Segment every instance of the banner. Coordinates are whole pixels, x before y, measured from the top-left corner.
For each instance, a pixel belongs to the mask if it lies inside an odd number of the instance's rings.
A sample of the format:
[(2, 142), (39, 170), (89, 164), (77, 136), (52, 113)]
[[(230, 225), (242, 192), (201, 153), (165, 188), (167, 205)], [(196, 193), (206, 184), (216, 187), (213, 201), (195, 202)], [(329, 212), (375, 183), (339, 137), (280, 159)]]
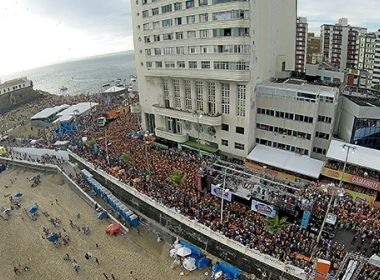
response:
[(261, 214), (272, 218), (275, 217), (276, 213), (276, 211), (273, 206), (254, 200), (252, 200), (251, 209), (251, 210)]
[(301, 228), (303, 229), (307, 229), (310, 219), (311, 215), (311, 212), (309, 211), (304, 211), (303, 216), (301, 222)]
[[(217, 185), (211, 184), (211, 193), (216, 196), (220, 198), (222, 197), (223, 188), (219, 185)], [(224, 200), (231, 202), (232, 198), (232, 192), (230, 191), (224, 194)]]
[[(345, 173), (344, 173), (343, 177), (343, 181), (348, 183), (366, 188), (371, 189), (378, 191), (380, 191), (380, 182), (370, 179)], [(325, 167), (322, 171), (322, 175), (331, 178), (338, 180), (340, 180), (343, 172), (336, 170), (330, 169)]]

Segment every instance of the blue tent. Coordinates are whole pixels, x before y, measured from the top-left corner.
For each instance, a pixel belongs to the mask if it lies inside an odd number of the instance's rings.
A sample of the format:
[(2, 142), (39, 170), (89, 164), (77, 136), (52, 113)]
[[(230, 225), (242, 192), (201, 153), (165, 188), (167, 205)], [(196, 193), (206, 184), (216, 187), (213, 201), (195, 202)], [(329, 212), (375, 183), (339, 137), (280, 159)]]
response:
[(38, 212), (38, 206), (36, 205), (34, 205), (28, 209), (28, 211), (29, 213), (34, 215), (35, 214)]
[(130, 216), (130, 224), (132, 227), (136, 227), (140, 225), (140, 222), (138, 218), (135, 214), (134, 214)]
[(98, 219), (103, 220), (108, 218), (108, 213), (105, 211), (100, 211), (102, 212), (98, 213)]
[(240, 270), (233, 266), (224, 262), (220, 262), (222, 263), (218, 263), (213, 266), (212, 271), (216, 273), (217, 272), (222, 271), (224, 275), (225, 275), (227, 280), (232, 280), (239, 279), (239, 278), (241, 274)]
[(51, 233), (47, 236), (47, 240), (51, 242), (55, 242), (59, 239), (59, 235), (56, 233)]
[(196, 259), (200, 258), (202, 255), (202, 253), (200, 249), (195, 246), (190, 244), (189, 242), (182, 240), (181, 239), (179, 243), (185, 247), (191, 250), (192, 253), (191, 256), (192, 257)]
[(22, 193), (18, 192), (13, 196), (18, 199), (22, 197), (24, 195)]
[(201, 258), (196, 259), (196, 263), (195, 264), (197, 268), (198, 269), (202, 269), (208, 267), (210, 263), (210, 259), (209, 259), (205, 257), (201, 257)]

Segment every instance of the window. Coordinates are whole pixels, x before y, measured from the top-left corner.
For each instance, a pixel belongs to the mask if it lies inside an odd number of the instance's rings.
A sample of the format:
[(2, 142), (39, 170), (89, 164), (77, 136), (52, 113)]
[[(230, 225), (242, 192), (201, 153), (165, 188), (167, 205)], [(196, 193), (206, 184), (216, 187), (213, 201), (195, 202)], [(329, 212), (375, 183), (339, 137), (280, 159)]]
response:
[(165, 19), (167, 20), (162, 20), (162, 26), (163, 28), (167, 27), (171, 27), (173, 23), (172, 19)]
[(229, 131), (229, 125), (224, 123), (222, 123), (222, 125), (221, 129), (225, 131)]
[(240, 134), (244, 134), (244, 128), (242, 127), (236, 127), (236, 133)]
[(245, 116), (245, 112), (246, 94), (246, 85), (237, 85), (237, 116), (241, 116), (243, 117)]
[(314, 153), (317, 153), (321, 154), (326, 155), (326, 151), (327, 153), (326, 149), (323, 149), (318, 147), (314, 147), (313, 150)]
[(149, 10), (146, 10), (142, 12), (143, 19), (144, 18), (145, 18), (149, 16)]
[(244, 150), (244, 144), (239, 143), (235, 142), (235, 149), (240, 150)]
[(146, 31), (150, 29), (150, 23), (147, 23), (143, 24), (143, 30)]
[(323, 116), (319, 115), (318, 118), (318, 122), (330, 123), (332, 122), (332, 118), (330, 117)]
[(151, 54), (151, 49), (145, 49), (145, 55), (150, 56)]
[(169, 81), (167, 80), (163, 80), (163, 93), (165, 101), (165, 107), (168, 108), (170, 107), (169, 98)]
[(154, 42), (159, 42), (160, 40), (160, 35), (154, 35)]
[(176, 26), (181, 25), (182, 25), (182, 18), (181, 17), (177, 17), (176, 19), (175, 17), (175, 25), (178, 25)]
[(163, 48), (163, 54), (166, 55), (174, 55), (175, 53), (175, 48), (173, 47), (166, 47), (168, 48)]
[(146, 62), (146, 67), (148, 68), (152, 68), (152, 62)]
[(230, 112), (230, 85), (226, 83), (221, 83), (222, 97), (222, 113), (225, 114), (229, 114)]
[(192, 69), (197, 69), (197, 61), (189, 61), (189, 68)]
[(163, 34), (163, 40), (172, 40), (173, 38), (173, 33), (167, 33)]
[(186, 1), (186, 9), (193, 8), (194, 6), (194, 0), (190, 0)]
[(151, 41), (150, 40), (150, 36), (144, 36), (144, 42), (146, 43), (150, 43)]
[(161, 49), (159, 48), (154, 48), (154, 54), (157, 55), (161, 55), (162, 53), (161, 54)]
[(153, 29), (159, 29), (160, 27), (160, 22), (159, 21), (155, 21), (154, 23), (153, 21)]
[(175, 108), (181, 108), (181, 104), (180, 89), (180, 81), (178, 80), (173, 80), (174, 97), (175, 104)]
[(181, 69), (185, 68), (185, 62), (183, 61), (177, 61), (177, 68), (183, 68)]
[(183, 32), (176, 32), (175, 34), (176, 40), (182, 40), (183, 38)]
[(201, 81), (196, 81), (195, 87), (196, 89), (196, 110), (199, 111), (203, 111), (203, 82)]
[(201, 53), (204, 54), (208, 53), (208, 47), (206, 46), (200, 46)]
[(184, 81), (185, 85), (185, 109), (190, 110), (192, 110), (192, 106), (191, 91), (191, 82), (188, 80), (186, 80)]
[(315, 136), (319, 138), (328, 140), (329, 138), (329, 134), (317, 131)]
[(191, 47), (188, 47), (188, 54), (196, 54), (197, 53), (196, 49), (197, 51), (197, 47), (193, 46), (189, 46)]
[(180, 2), (176, 2), (178, 3), (174, 3), (174, 7), (175, 11), (183, 9), (182, 8), (182, 3)]
[(152, 8), (152, 13), (153, 17), (154, 15), (158, 15), (159, 13), (159, 9), (158, 8), (154, 8), (153, 10)]
[(201, 61), (201, 68), (204, 69), (210, 69), (210, 61)]
[(191, 15), (186, 17), (187, 24), (194, 24), (195, 22), (195, 15)]
[(205, 14), (199, 14), (199, 22), (208, 22), (208, 13), (203, 13)]
[(208, 30), (200, 30), (200, 38), (208, 38)]
[(162, 62), (160, 61), (156, 61), (155, 63), (155, 67), (158, 68), (162, 68)]
[(175, 63), (172, 61), (166, 61), (165, 64), (165, 68), (175, 68)]
[(208, 4), (208, 0), (199, 0), (199, 6), (209, 5)]
[(221, 145), (226, 146), (228, 146), (228, 140), (222, 139), (221, 140)]
[(162, 6), (161, 9), (162, 14), (167, 13), (172, 11), (172, 5), (170, 4), (164, 6)]
[(230, 20), (237, 19), (248, 19), (249, 17), (249, 11), (247, 10), (233, 10), (229, 11), (217, 12), (213, 13), (213, 20), (216, 21)]
[(215, 115), (216, 113), (216, 107), (215, 90), (215, 83), (213, 82), (208, 82), (208, 110), (211, 115)]
[(184, 47), (176, 47), (176, 54), (179, 55), (183, 55), (184, 53)]
[(196, 31), (187, 31), (187, 38), (189, 39), (197, 37), (196, 36)]

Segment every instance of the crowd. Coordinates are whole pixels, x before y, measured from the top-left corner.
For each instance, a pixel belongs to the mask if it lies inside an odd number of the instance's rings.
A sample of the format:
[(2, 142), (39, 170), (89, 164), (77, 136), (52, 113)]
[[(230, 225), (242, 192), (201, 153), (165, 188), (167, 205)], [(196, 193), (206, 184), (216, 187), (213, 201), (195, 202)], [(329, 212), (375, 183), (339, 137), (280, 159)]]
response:
[[(371, 179), (378, 181), (380, 177), (380, 176), (379, 172), (365, 168), (348, 164), (346, 166), (346, 173)], [(342, 171), (345, 163), (333, 160), (329, 160), (326, 164), (326, 167), (336, 170), (338, 170)]]

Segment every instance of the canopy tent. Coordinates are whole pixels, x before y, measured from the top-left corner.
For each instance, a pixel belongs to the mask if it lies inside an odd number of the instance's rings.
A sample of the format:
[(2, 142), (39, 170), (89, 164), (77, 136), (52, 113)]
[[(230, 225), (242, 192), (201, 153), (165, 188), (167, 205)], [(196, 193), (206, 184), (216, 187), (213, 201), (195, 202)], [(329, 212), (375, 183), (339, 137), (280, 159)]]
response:
[(104, 93), (114, 93), (121, 92), (126, 90), (126, 88), (118, 86), (113, 86), (104, 91)]
[(62, 105), (61, 105), (49, 108), (46, 108), (36, 114), (31, 117), (31, 120), (44, 119), (46, 119), (60, 112), (61, 111), (66, 109), (70, 107), (70, 105), (64, 104)]
[(28, 210), (29, 213), (33, 215), (37, 213), (38, 211), (38, 206), (36, 205), (32, 205), (34, 206), (31, 206)]
[(285, 170), (304, 175), (310, 177), (315, 178), (319, 178), (321, 172), (325, 162), (319, 160), (313, 159), (307, 156), (266, 146), (262, 145), (257, 145), (251, 152), (247, 157), (247, 159), (253, 161)]
[(73, 115), (65, 115), (61, 116), (55, 120), (54, 119), (53, 124), (60, 122), (62, 123), (63, 122), (67, 122), (71, 121), (74, 117)]
[(374, 255), (371, 256), (368, 262), (370, 264), (379, 268), (380, 268), (380, 256), (374, 254)]
[(356, 145), (350, 144), (340, 141), (336, 140), (332, 140), (326, 156), (327, 158), (343, 162), (345, 162), (347, 154), (347, 150), (342, 147), (346, 145), (356, 148), (350, 151), (347, 160), (348, 163), (370, 169), (380, 171), (380, 151), (378, 150), (368, 148)]
[(121, 225), (117, 223), (113, 224), (111, 224), (107, 227), (106, 232), (107, 234), (112, 235), (116, 235), (121, 233), (122, 232)]
[(191, 255), (192, 251), (190, 249), (185, 247), (180, 247), (182, 248), (179, 248), (176, 252), (177, 255), (181, 257), (185, 257)]
[(241, 271), (235, 267), (231, 265), (224, 262), (220, 262), (222, 263), (216, 263), (213, 267), (212, 269), (214, 273), (222, 272), (224, 274), (225, 278), (226, 279), (231, 280), (235, 279), (239, 279), (240, 275), (241, 275)]

